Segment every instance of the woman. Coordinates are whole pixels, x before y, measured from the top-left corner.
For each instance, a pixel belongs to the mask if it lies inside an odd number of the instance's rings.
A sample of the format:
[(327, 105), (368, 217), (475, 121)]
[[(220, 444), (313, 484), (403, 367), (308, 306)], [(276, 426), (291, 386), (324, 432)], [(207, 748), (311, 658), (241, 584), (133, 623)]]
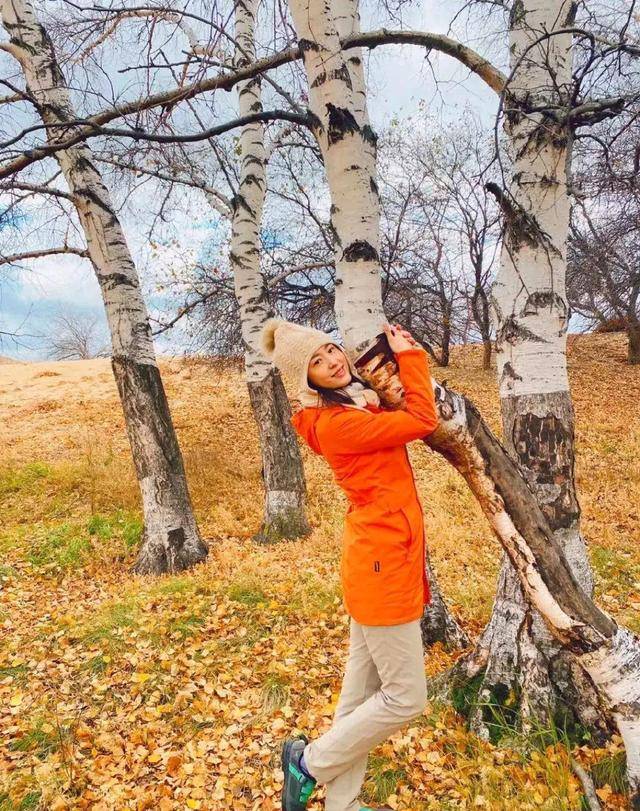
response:
[(325, 332), (270, 318), (262, 332), (262, 348), (283, 374), (284, 383), (300, 406), (291, 422), (313, 451), (324, 456), (350, 502), (343, 537), (341, 571), (344, 603), (350, 618), (350, 647), (340, 696), (331, 730), (310, 742), (305, 735), (285, 741), (282, 754), (284, 777), (282, 811), (303, 811), (317, 782), (326, 784), (325, 811), (366, 811), (357, 800), (365, 775), (368, 751), (422, 712), (426, 704), (426, 682), (419, 620), (431, 597), (425, 573), (423, 515), (405, 443), (426, 436), (436, 428), (438, 422), (426, 351), (401, 326), (384, 325), (386, 336), (397, 361), (406, 400), (406, 410), (383, 411), (377, 393), (360, 378), (351, 360)]

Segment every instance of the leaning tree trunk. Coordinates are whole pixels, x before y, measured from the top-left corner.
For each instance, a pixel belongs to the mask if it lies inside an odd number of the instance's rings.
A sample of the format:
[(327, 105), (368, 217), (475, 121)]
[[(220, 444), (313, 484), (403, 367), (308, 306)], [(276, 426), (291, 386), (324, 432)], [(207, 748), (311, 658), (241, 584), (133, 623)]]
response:
[[(103, 298), (112, 344), (112, 367), (118, 388), (142, 498), (144, 529), (142, 543), (135, 569), (139, 573), (157, 573), (183, 570), (206, 558), (208, 550), (200, 536), (193, 512), (182, 459), (154, 351), (145, 303), (141, 294), (137, 272), (120, 225), (89, 148), (81, 145), (55, 154), (73, 197)], [(50, 125), (74, 121), (76, 116), (51, 40), (36, 18), (32, 5), (24, 0), (1, 0), (0, 9), (4, 26), (10, 37), (10, 50), (22, 66), (28, 90), (44, 123)], [(48, 129), (49, 142), (56, 141), (56, 128)], [(63, 131), (67, 137), (74, 128), (70, 127)]]
[[(332, 194), (331, 223), (336, 245), (336, 280), (335, 303), (336, 317), (348, 345), (354, 343), (352, 335), (367, 333), (367, 325), (380, 325), (384, 319), (381, 299), (373, 299), (369, 290), (380, 286), (379, 247), (379, 198), (376, 180), (376, 135), (369, 122), (365, 81), (361, 49), (352, 49), (346, 54), (340, 50), (340, 41), (360, 31), (357, 0), (346, 0), (339, 4), (339, 15), (327, 25), (320, 3), (292, 3), (291, 8), (309, 81), (312, 111), (323, 124), (315, 132), (323, 156)], [(422, 636), (425, 645), (440, 641), (449, 648), (467, 647), (469, 638), (450, 613), (444, 601), (428, 556), (425, 551), (425, 567), (432, 586), (430, 603), (425, 609), (421, 624)], [(350, 200), (355, 194), (365, 203), (353, 208)], [(359, 269), (356, 275), (349, 270), (354, 265)]]
[[(619, 628), (611, 617), (597, 607), (578, 581), (567, 558), (518, 465), (490, 431), (473, 405), (465, 398), (435, 383), (440, 425), (425, 441), (455, 466), (468, 483), (519, 576), (521, 587), (563, 649), (571, 652), (598, 689), (602, 700), (615, 719), (626, 746), (632, 795), (640, 805), (640, 639), (626, 629)], [(379, 235), (375, 169), (364, 146), (369, 140), (355, 119), (350, 83), (337, 43), (337, 32), (327, 0), (291, 0), (291, 11), (298, 34), (311, 94), (312, 110), (317, 117), (316, 134), (325, 161), (336, 231), (336, 267), (340, 304), (338, 319), (347, 346), (363, 375), (376, 387), (386, 405), (400, 405), (394, 359), (383, 338), (373, 339), (383, 320), (377, 247)], [(482, 657), (476, 657), (478, 668)]]
[[(266, 155), (263, 124), (258, 122), (243, 126), (240, 137), (241, 162), (238, 192), (233, 201), (232, 230), (230, 257), (245, 346), (245, 368), (251, 403), (260, 434), (265, 501), (263, 525), (255, 537), (260, 543), (304, 536), (310, 532), (305, 510), (306, 488), (300, 451), (290, 420), (290, 407), (279, 372), (262, 356), (259, 335), (264, 322), (271, 316), (267, 291), (260, 265), (260, 228), (266, 189)], [(258, 0), (238, 0), (235, 9), (236, 41), (236, 67), (241, 67), (255, 60), (254, 31)], [(261, 76), (238, 84), (239, 116), (246, 116), (261, 109)]]
[[(571, 0), (555, 0), (542, 3), (525, 0), (513, 8), (510, 32), (512, 75), (504, 93), (505, 123), (511, 160), (511, 180), (507, 195), (492, 187), (502, 205), (505, 222), (501, 263), (491, 294), (496, 333), (496, 354), (505, 447), (519, 464), (580, 585), (591, 596), (593, 579), (580, 526), (580, 513), (574, 477), (574, 417), (566, 364), (566, 335), (568, 316), (565, 281), (569, 210), (566, 176), (571, 133), (567, 124), (557, 123), (543, 108), (569, 107), (571, 87), (571, 33), (545, 38), (545, 32), (570, 26)], [(503, 704), (506, 697), (520, 728), (578, 721), (598, 737), (608, 734), (610, 725), (592, 683), (547, 629), (542, 619), (524, 596), (516, 572), (504, 556), (491, 618), (478, 644), (487, 650), (487, 662), (471, 726), (484, 737), (490, 736), (486, 718), (492, 714), (489, 704)]]
[[(555, 670), (577, 687), (582, 682), (583, 690), (596, 693), (600, 712), (616, 724), (625, 743), (633, 808), (640, 809), (640, 639), (629, 630), (618, 627), (612, 618), (596, 606), (577, 580), (563, 549), (531, 489), (525, 473), (493, 434), (471, 401), (434, 382), (440, 425), (424, 442), (450, 462), (467, 481), (519, 578), (519, 585), (560, 648)], [(398, 387), (397, 366), (383, 334), (369, 341), (369, 348), (356, 357), (356, 364), (364, 377), (372, 383), (387, 407), (403, 407), (402, 394)], [(477, 646), (452, 669), (457, 678), (472, 679), (486, 669), (490, 648)], [(536, 651), (522, 645), (521, 655), (535, 657)], [(521, 631), (531, 633), (524, 625)]]

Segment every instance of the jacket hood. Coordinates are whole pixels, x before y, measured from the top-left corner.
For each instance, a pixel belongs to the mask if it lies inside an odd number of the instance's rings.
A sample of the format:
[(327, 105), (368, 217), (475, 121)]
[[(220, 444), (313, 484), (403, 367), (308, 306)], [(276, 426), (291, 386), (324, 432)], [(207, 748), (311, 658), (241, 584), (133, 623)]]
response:
[(320, 446), (317, 438), (316, 427), (324, 408), (306, 407), (294, 414), (291, 419), (291, 423), (296, 431), (316, 454), (321, 454)]

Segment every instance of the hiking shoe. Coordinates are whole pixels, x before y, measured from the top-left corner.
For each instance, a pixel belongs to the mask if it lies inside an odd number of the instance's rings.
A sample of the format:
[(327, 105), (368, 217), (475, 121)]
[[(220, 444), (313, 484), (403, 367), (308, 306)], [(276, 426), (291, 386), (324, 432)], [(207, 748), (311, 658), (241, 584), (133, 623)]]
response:
[(316, 780), (307, 776), (300, 767), (300, 762), (304, 749), (308, 742), (308, 738), (304, 734), (295, 739), (287, 739), (284, 743), (282, 750), (282, 769), (284, 773), (284, 782), (282, 794), (282, 811), (304, 811), (311, 794), (316, 784)]

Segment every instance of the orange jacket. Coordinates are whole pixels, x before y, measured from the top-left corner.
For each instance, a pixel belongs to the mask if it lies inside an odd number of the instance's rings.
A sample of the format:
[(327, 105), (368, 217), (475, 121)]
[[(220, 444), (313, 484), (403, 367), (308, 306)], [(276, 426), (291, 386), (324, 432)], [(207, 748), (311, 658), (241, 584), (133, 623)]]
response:
[(293, 415), (291, 421), (296, 431), (316, 453), (323, 455), (332, 469), (337, 482), (347, 495), (350, 503), (346, 517), (342, 545), (341, 576), (345, 609), (357, 622), (367, 625), (392, 625), (412, 621), (422, 616), (424, 606), (430, 602), (430, 591), (425, 571), (424, 527), (422, 510), (406, 448), (406, 442), (426, 436), (437, 427), (438, 420), (426, 351), (420, 348), (411, 348), (395, 353), (406, 400), (406, 410), (388, 411), (376, 406), (331, 405), (319, 408), (305, 408)]

